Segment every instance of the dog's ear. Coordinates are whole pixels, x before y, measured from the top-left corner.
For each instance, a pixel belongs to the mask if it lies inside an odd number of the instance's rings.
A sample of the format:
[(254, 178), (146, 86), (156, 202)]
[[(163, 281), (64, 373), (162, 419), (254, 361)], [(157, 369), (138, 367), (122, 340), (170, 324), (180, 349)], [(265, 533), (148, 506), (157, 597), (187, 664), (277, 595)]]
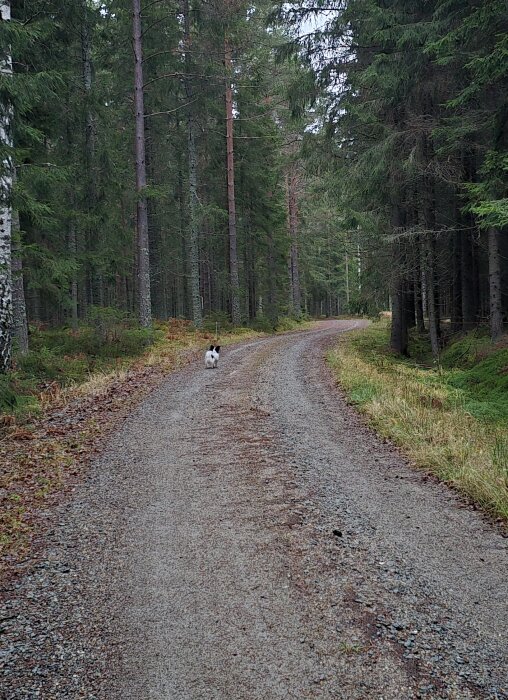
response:
[(214, 350), (214, 346), (212, 345), (210, 345), (209, 351), (213, 351)]
[(216, 352), (219, 353), (220, 349), (221, 346), (216, 346), (215, 349)]

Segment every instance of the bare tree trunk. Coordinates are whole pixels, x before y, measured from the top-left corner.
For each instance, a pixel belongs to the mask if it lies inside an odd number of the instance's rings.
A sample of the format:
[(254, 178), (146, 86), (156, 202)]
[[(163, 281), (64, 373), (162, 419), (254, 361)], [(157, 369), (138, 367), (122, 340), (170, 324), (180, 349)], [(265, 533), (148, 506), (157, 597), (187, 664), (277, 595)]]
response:
[(427, 296), (428, 306), (429, 328), (432, 354), (434, 359), (438, 360), (440, 351), (438, 326), (439, 320), (436, 314), (435, 281), (435, 270), (433, 233), (429, 232), (425, 236), (423, 245), (424, 249), (425, 268), (427, 283)]
[(501, 262), (499, 244), (499, 230), (491, 226), (488, 230), (488, 251), (489, 273), (490, 324), (490, 333), (493, 341), (497, 340), (503, 333), (503, 323), (501, 293)]
[(407, 328), (411, 329), (415, 328), (417, 324), (416, 319), (415, 291), (415, 289), (413, 282), (406, 279), (404, 287), (405, 304), (406, 312), (406, 318)]
[(141, 327), (151, 327), (151, 304), (150, 281), (148, 225), (147, 202), (145, 191), (147, 182), (146, 177), (145, 139), (144, 126), (144, 102), (142, 42), (140, 0), (133, 0), (133, 43), (135, 62), (135, 135), (137, 211), (137, 247), (138, 305), (139, 319)]
[[(461, 279), (461, 256), (462, 238), (460, 230), (453, 233), (452, 244), (452, 274), (451, 297), (451, 329), (452, 333), (456, 333), (460, 330), (462, 322)], [(461, 220), (457, 215), (457, 221)]]
[(469, 233), (462, 234), (461, 251), (461, 296), (462, 318), (462, 328), (466, 330), (470, 329), (475, 325), (476, 311), (474, 299), (474, 279), (472, 246), (472, 242)]
[[(78, 328), (78, 283), (76, 270), (72, 271), (71, 284), (71, 327), (75, 332)], [(69, 223), (68, 234), (68, 239), (67, 243), (69, 252), (74, 262), (76, 260), (77, 252), (76, 227), (74, 220)]]
[[(96, 129), (92, 103), (92, 94), (94, 75), (92, 56), (92, 37), (90, 11), (88, 7), (89, 0), (81, 0), (81, 53), (82, 77), (84, 92), (84, 111), (85, 115), (84, 130), (84, 137), (86, 173), (86, 183), (84, 191), (85, 200), (82, 206), (88, 215), (88, 219), (93, 215), (97, 199), (94, 169), (96, 142)], [(103, 305), (103, 281), (102, 272), (94, 267), (94, 263), (87, 263), (90, 267), (88, 275), (90, 289), (91, 303), (94, 303), (94, 296), (99, 305)], [(97, 232), (92, 229), (91, 221), (87, 220), (84, 231), (78, 231), (73, 223), (74, 229), (73, 233), (69, 232), (69, 243), (74, 236), (74, 261), (76, 256), (80, 234), (84, 234), (87, 247), (93, 250), (97, 248), (99, 240)], [(75, 272), (71, 285), (78, 285), (78, 277)], [(77, 320), (73, 319), (73, 327), (77, 328)], [(72, 136), (69, 132), (69, 149), (71, 142)]]
[(287, 261), (289, 286), (288, 305), (288, 312), (291, 317), (295, 312), (293, 286), (293, 279), (291, 241), (291, 226), (290, 185), (290, 180), (289, 171), (286, 174), (286, 200), (287, 218), (289, 242), (289, 248)]
[(240, 305), (240, 294), (238, 264), (237, 247), (236, 216), (234, 162), (233, 117), (232, 74), (232, 49), (226, 36), (225, 41), (225, 67), (227, 75), (226, 80), (226, 135), (227, 157), (227, 188), (229, 223), (229, 256), (231, 299), (231, 315), (233, 325), (237, 326), (241, 324)]
[[(0, 179), (0, 373), (4, 373), (10, 368), (12, 352), (12, 285), (11, 262), (12, 214), (10, 200), (12, 191), (13, 171), (12, 159), (8, 155), (2, 164), (3, 174)], [(6, 103), (0, 106), (0, 143), (2, 147), (11, 148), (13, 144), (12, 137), (12, 109), (10, 104)], [(12, 59), (8, 48), (6, 55), (0, 58), (0, 74), (8, 78), (12, 77)], [(1, 22), (10, 21), (10, 2), (4, 0), (0, 5)]]
[[(87, 0), (83, 0), (82, 5), (83, 17), (81, 31), (82, 72), (85, 92), (85, 142), (86, 156), (89, 161), (86, 165), (90, 166), (94, 154), (95, 144), (95, 127), (91, 103), (91, 96), (93, 81), (92, 46), (90, 26), (87, 7)], [(92, 178), (91, 172), (88, 177)]]
[(271, 228), (268, 234), (268, 246), (267, 269), (268, 280), (266, 314), (273, 326), (275, 327), (278, 318), (277, 303), (276, 275), (275, 252), (273, 233)]
[[(423, 175), (421, 182), (421, 216), (425, 231), (422, 241), (423, 267), (425, 273), (427, 309), (429, 322), (429, 332), (431, 343), (432, 354), (435, 360), (439, 360), (440, 317), (438, 299), (439, 292), (435, 269), (435, 236), (436, 224), (435, 201), (435, 188), (433, 176), (428, 173), (428, 166), (433, 157), (432, 144), (428, 135), (423, 134), (420, 143)], [(432, 112), (432, 105), (428, 104), (425, 108)]]
[(421, 277), (419, 268), (415, 277), (414, 287), (415, 293), (414, 295), (415, 309), (416, 326), (418, 333), (422, 334), (425, 333), (425, 325), (423, 308), (421, 288)]
[(299, 178), (294, 165), (289, 168), (287, 176), (287, 192), (288, 226), (290, 242), (289, 261), (290, 301), (290, 310), (296, 317), (300, 317), (302, 312), (301, 305), (301, 293), (298, 254), (298, 213), (297, 190), (299, 182)]
[(418, 333), (425, 333), (424, 309), (423, 300), (422, 278), (421, 263), (421, 257), (419, 249), (419, 242), (417, 238), (416, 243), (416, 253), (414, 257), (414, 280), (415, 302), (415, 307), (416, 325)]
[[(186, 230), (187, 232), (186, 215), (187, 213), (185, 204), (183, 168), (182, 159), (179, 151), (177, 165), (178, 174), (177, 183), (177, 192), (179, 219), (179, 242), (178, 259), (181, 261), (178, 270), (180, 276), (177, 282), (178, 311), (179, 315), (186, 317), (187, 313), (188, 299), (188, 268), (187, 241)], [(177, 129), (179, 129), (180, 122), (177, 119)]]
[(190, 292), (193, 324), (198, 328), (202, 327), (202, 309), (200, 287), (199, 233), (199, 225), (198, 216), (199, 206), (197, 176), (197, 155), (196, 150), (194, 109), (192, 104), (193, 94), (190, 75), (192, 70), (190, 49), (191, 43), (190, 10), (188, 0), (182, 0), (182, 9), (184, 20), (184, 37), (186, 77), (184, 81), (186, 99), (188, 104), (187, 119), (187, 140), (189, 187), (189, 215), (187, 241), (188, 260), (190, 277)]
[(28, 328), (26, 306), (23, 277), (23, 270), (19, 236), (20, 229), (19, 218), (19, 213), (13, 209), (12, 216), (12, 285), (13, 307), (13, 333), (17, 343), (19, 352), (23, 355), (27, 353), (29, 349), (28, 336)]
[[(399, 241), (395, 240), (392, 245), (392, 289), (391, 293), (392, 305), (392, 316), (390, 340), (390, 348), (401, 355), (407, 355), (408, 351), (408, 335), (406, 309), (406, 300), (404, 292), (403, 265), (401, 246)], [(393, 205), (392, 210), (392, 226), (394, 233), (402, 226), (402, 217), (399, 205)]]
[(252, 234), (249, 239), (249, 317), (252, 321), (256, 316), (257, 310), (257, 282), (255, 258), (255, 248)]

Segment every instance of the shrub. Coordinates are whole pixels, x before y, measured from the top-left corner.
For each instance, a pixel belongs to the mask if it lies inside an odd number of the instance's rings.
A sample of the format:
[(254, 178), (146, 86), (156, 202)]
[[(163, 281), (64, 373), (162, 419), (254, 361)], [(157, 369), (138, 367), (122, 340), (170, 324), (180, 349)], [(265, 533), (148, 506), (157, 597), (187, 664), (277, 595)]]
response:
[(219, 334), (224, 331), (231, 331), (233, 327), (228, 315), (224, 312), (212, 312), (203, 319), (203, 330), (207, 332), (211, 332), (215, 333), (217, 327)]
[(88, 310), (88, 321), (94, 330), (99, 338), (101, 343), (105, 344), (114, 341), (117, 337), (119, 331), (132, 323), (128, 314), (120, 310), (113, 307), (105, 307), (91, 306)]
[(262, 333), (273, 333), (275, 329), (275, 323), (266, 316), (259, 316), (252, 320), (251, 327), (255, 330)]
[(300, 325), (303, 319), (302, 320), (289, 316), (283, 316), (278, 319), (276, 326), (276, 330), (282, 332), (289, 331), (297, 329)]

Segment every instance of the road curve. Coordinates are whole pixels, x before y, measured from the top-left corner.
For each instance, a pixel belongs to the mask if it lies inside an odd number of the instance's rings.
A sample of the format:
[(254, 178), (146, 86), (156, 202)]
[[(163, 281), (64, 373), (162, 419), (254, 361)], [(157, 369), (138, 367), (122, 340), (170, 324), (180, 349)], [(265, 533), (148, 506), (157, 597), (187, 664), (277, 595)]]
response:
[[(34, 574), (24, 593), (38, 591), (24, 614), (33, 636), (18, 653), (26, 669), (31, 646), (47, 643), (49, 662), (29, 678), (11, 670), (12, 688), (1, 698), (81, 698), (115, 700), (273, 700), (283, 699), (408, 700), (414, 698), (507, 699), (507, 654), (508, 541), (450, 492), (409, 467), (393, 448), (377, 439), (343, 400), (324, 364), (324, 352), (337, 336), (362, 322), (325, 322), (312, 330), (252, 341), (222, 351), (218, 369), (206, 371), (201, 362), (175, 373), (131, 415), (95, 466), (91, 477), (63, 513), (45, 564)], [(42, 615), (51, 616), (41, 643)]]

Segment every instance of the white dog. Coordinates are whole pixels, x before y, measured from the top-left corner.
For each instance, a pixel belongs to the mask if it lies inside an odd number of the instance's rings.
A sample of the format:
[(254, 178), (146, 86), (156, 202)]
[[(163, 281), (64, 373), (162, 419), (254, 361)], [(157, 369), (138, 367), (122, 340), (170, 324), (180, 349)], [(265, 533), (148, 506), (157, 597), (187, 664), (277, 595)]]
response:
[(218, 363), (219, 356), (220, 346), (211, 345), (209, 349), (205, 355), (205, 368), (216, 368)]

